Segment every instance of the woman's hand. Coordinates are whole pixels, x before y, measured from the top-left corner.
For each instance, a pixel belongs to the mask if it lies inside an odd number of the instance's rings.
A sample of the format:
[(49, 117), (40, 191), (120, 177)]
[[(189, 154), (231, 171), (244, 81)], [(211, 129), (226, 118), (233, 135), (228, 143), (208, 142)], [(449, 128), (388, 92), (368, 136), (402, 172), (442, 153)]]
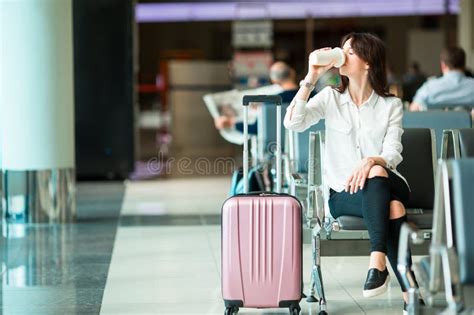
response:
[(334, 66), (335, 62), (330, 63), (330, 64), (325, 66), (313, 65), (310, 63), (311, 57), (314, 54), (319, 51), (330, 50), (333, 48), (327, 47), (313, 51), (309, 56), (308, 63), (308, 74), (306, 78), (306, 79), (312, 81), (310, 82), (314, 84), (317, 80), (319, 78), (326, 72)]
[(364, 158), (356, 168), (353, 173), (346, 182), (345, 187), (345, 192), (356, 193), (360, 189), (362, 190), (371, 168), (375, 165), (375, 160), (368, 158)]

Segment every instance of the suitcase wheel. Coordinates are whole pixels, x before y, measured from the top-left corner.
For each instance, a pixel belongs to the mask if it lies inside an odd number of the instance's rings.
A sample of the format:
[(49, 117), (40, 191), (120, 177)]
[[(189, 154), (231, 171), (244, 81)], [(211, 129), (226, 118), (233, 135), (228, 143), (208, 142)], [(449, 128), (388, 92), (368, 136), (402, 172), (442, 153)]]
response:
[(239, 309), (237, 306), (232, 306), (234, 307), (227, 307), (225, 311), (224, 315), (233, 315), (238, 313)]
[(291, 306), (289, 310), (290, 310), (290, 315), (299, 315), (301, 310), (302, 309), (298, 306)]

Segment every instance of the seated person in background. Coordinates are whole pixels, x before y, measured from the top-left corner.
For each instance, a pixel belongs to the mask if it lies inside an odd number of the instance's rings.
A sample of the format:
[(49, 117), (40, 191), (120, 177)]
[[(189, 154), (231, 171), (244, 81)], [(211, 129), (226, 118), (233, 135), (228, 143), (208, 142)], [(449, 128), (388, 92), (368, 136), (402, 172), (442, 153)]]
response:
[(403, 101), (412, 102), (414, 96), (416, 92), (423, 84), (426, 80), (425, 74), (421, 71), (418, 62), (412, 62), (409, 67), (407, 73), (403, 77), (402, 89), (403, 93)]
[(463, 49), (458, 47), (444, 49), (440, 56), (441, 70), (443, 74), (442, 77), (429, 80), (419, 88), (414, 97), (409, 109), (412, 111), (429, 110), (431, 105), (445, 104), (448, 105), (470, 106), (474, 105), (474, 79), (467, 77), (464, 72), (465, 64), (465, 53)]
[(295, 81), (296, 79), (296, 74), (294, 69), (284, 62), (278, 61), (271, 66), (269, 75), (272, 83), (279, 84), (284, 91), (278, 94), (282, 97), (282, 103), (290, 103), (298, 91), (299, 87)]
[[(278, 93), (282, 98), (282, 103), (286, 104), (290, 103), (296, 94), (299, 88), (295, 81), (296, 75), (295, 71), (288, 65), (284, 62), (278, 61), (271, 66), (269, 75), (272, 83), (280, 85), (284, 92)], [(235, 124), (236, 129), (243, 132), (243, 122), (238, 122), (236, 123), (233, 117), (222, 116), (215, 119), (215, 125), (217, 129), (228, 128), (232, 128)], [(248, 134), (257, 134), (258, 127), (257, 123), (249, 125)]]
[(392, 65), (388, 62), (386, 64), (386, 74), (387, 78), (388, 92), (394, 95), (395, 96), (400, 97), (402, 93), (402, 86), (400, 81), (398, 77), (395, 73)]

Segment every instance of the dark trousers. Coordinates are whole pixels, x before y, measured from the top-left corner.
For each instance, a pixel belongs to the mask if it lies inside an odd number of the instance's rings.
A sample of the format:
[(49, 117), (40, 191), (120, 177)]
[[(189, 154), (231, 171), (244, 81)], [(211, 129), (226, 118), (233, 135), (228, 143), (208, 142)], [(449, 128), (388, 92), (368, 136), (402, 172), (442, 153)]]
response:
[(400, 230), (401, 226), (406, 220), (406, 215), (394, 220), (389, 220), (390, 208), (390, 201), (395, 200), (400, 201), (406, 208), (410, 197), (410, 192), (406, 183), (398, 176), (387, 168), (388, 178), (382, 177), (375, 177), (367, 180), (363, 189), (351, 195), (348, 191), (336, 192), (331, 189), (330, 194), (329, 204), (331, 215), (335, 218), (346, 215), (359, 217), (363, 218), (368, 229), (371, 247), (371, 251), (378, 251), (386, 253), (403, 291), (407, 291), (397, 269), (398, 249)]

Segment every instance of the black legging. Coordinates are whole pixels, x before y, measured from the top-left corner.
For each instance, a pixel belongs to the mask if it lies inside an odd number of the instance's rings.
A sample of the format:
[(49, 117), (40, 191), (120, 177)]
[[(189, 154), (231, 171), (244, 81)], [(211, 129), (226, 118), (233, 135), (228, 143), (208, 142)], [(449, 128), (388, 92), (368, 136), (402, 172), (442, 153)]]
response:
[[(345, 215), (360, 217), (364, 219), (369, 233), (371, 247), (371, 251), (379, 251), (387, 254), (390, 263), (400, 284), (402, 291), (406, 291), (404, 283), (397, 269), (398, 249), (400, 231), (402, 223), (406, 221), (406, 215), (396, 219), (390, 220), (390, 201), (397, 200), (403, 203), (406, 208), (410, 196), (410, 192), (406, 183), (397, 175), (387, 168), (384, 169), (388, 172), (388, 177), (374, 177), (367, 180), (363, 189), (353, 194), (344, 191), (340, 192), (336, 192), (331, 189), (330, 194), (329, 204), (331, 215), (335, 218)], [(411, 254), (408, 262), (411, 266)]]

